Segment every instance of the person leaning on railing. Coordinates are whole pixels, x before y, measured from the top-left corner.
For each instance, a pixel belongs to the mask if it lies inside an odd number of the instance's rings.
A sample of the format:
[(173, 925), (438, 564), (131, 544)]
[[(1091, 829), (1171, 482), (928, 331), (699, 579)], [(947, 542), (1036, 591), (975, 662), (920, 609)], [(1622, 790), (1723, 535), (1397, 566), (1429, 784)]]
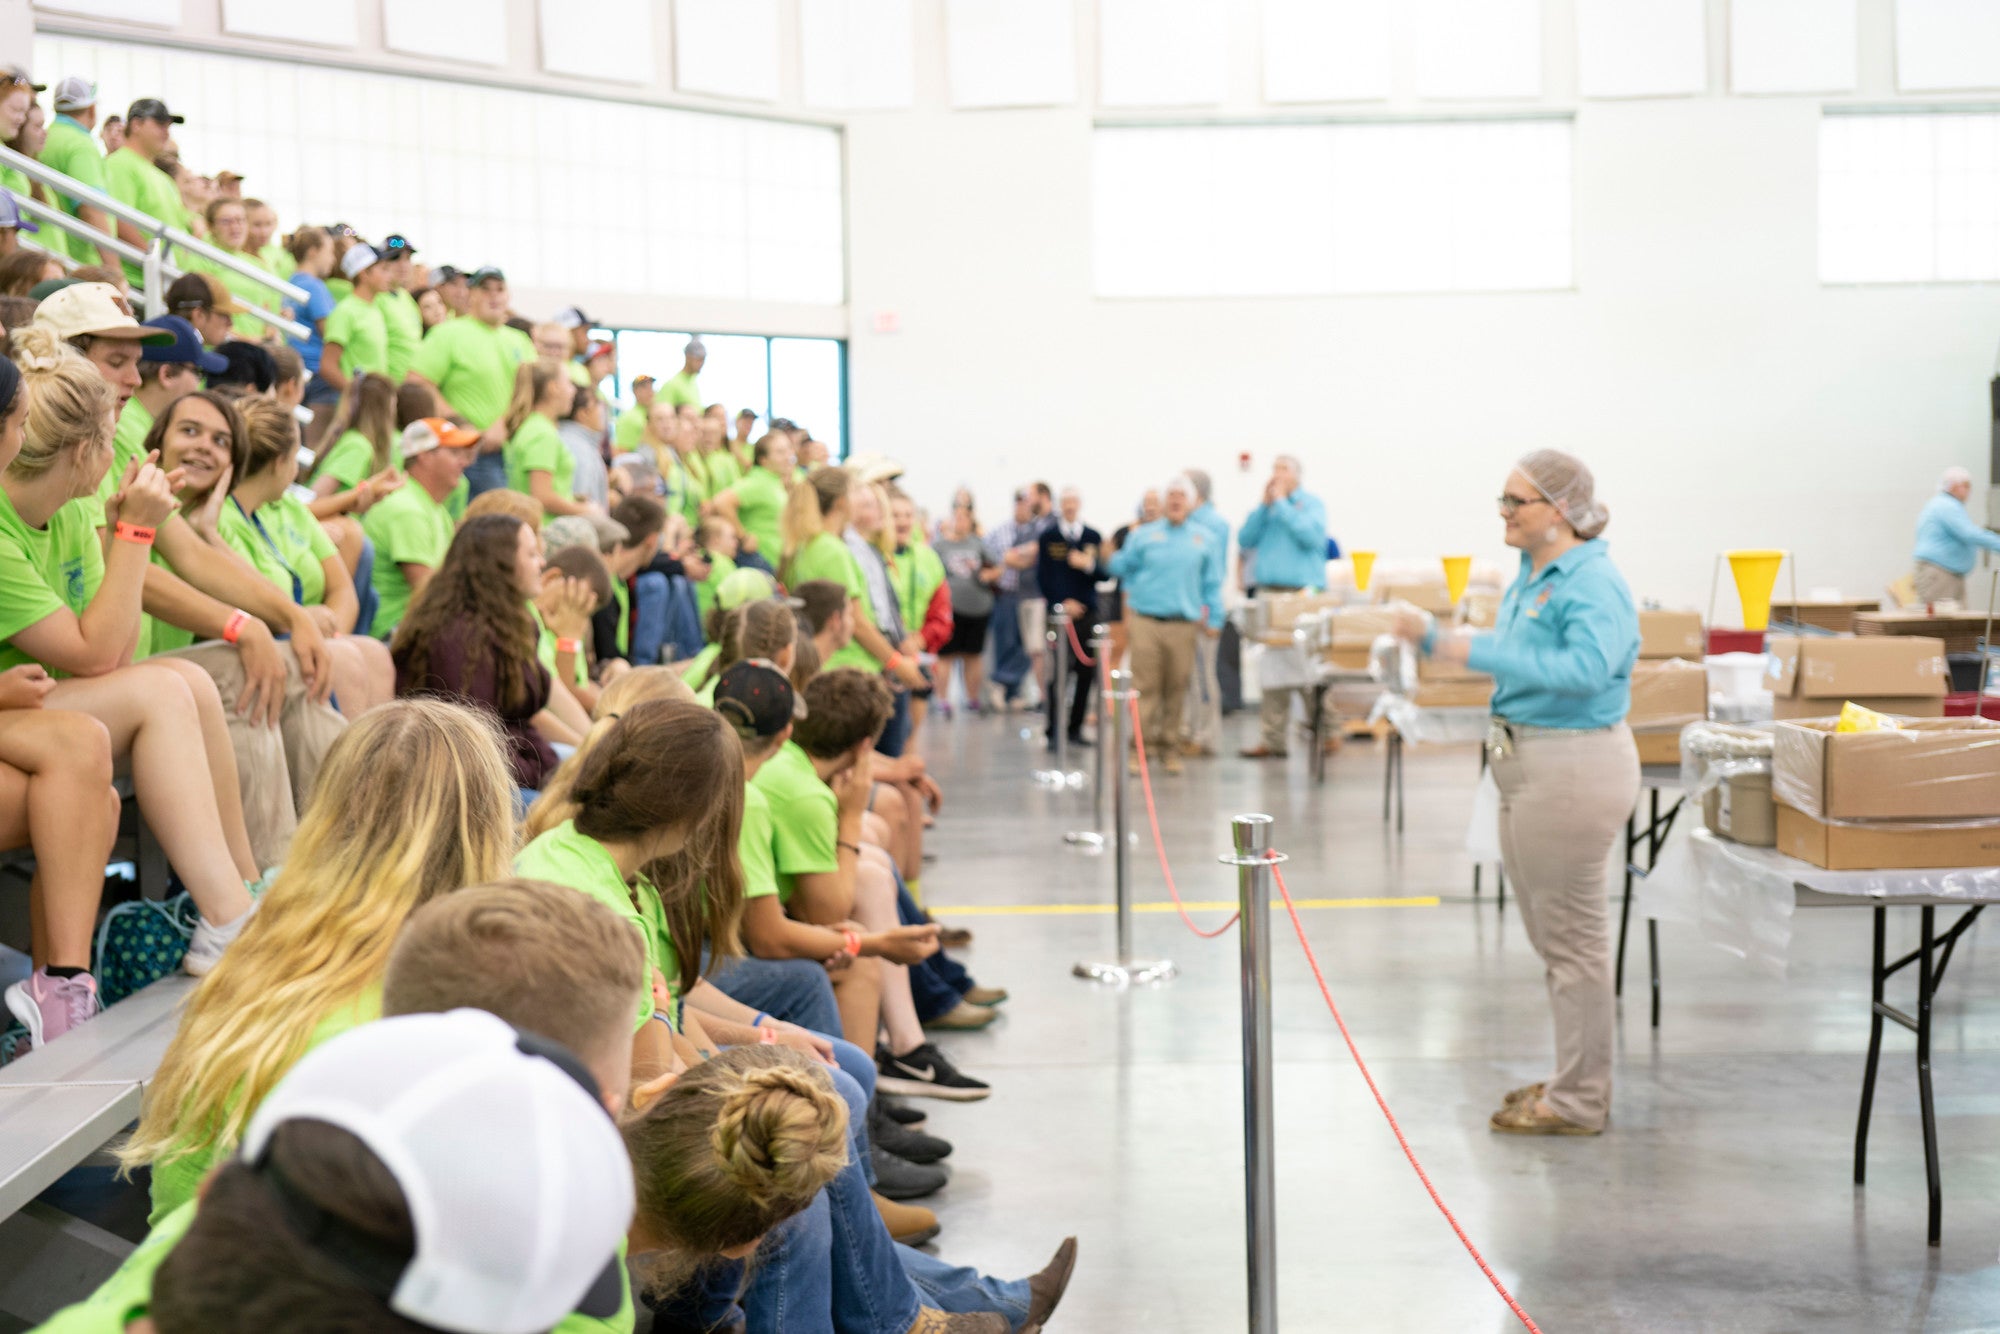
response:
[[(157, 166), (154, 159), (167, 150), (173, 124), (182, 123), (186, 119), (170, 112), (163, 100), (148, 97), (132, 102), (125, 119), (123, 145), (104, 160), (107, 192), (119, 202), (165, 224), (188, 232), (193, 221), (182, 201), (181, 193), (174, 180)], [(151, 247), (153, 236), (128, 220), (116, 221), (118, 238), (143, 251)], [(136, 285), (144, 279), (140, 265), (127, 261), (124, 265), (127, 281)]]

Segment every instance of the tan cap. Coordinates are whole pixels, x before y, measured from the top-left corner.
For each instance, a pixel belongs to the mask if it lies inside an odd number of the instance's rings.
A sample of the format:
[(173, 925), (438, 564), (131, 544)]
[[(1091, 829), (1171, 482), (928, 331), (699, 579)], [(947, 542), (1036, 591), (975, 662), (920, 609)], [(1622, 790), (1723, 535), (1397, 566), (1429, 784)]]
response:
[(209, 307), (214, 314), (233, 317), (243, 312), (243, 307), (236, 302), (230, 290), (218, 276), (207, 272), (202, 272), (197, 275), (208, 289), (209, 297)]
[(59, 338), (67, 339), (86, 335), (132, 339), (147, 345), (166, 345), (175, 341), (172, 331), (144, 326), (133, 317), (129, 306), (111, 283), (85, 282), (70, 285), (42, 300), (35, 310), (35, 323), (51, 329)]

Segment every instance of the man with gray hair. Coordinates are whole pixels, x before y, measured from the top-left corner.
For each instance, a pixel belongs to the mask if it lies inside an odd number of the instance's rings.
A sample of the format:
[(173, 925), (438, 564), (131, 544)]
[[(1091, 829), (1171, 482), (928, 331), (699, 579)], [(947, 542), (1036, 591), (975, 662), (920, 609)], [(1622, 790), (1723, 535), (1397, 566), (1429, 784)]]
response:
[[(1245, 566), (1245, 580), (1260, 597), (1286, 593), (1313, 592), (1324, 590), (1327, 541), (1327, 525), (1324, 504), (1301, 488), (1302, 466), (1294, 456), (1279, 455), (1258, 508), (1249, 515), (1239, 534), (1239, 547)], [(1244, 759), (1284, 758), (1288, 750), (1288, 722), (1297, 687), (1265, 683), (1261, 691), (1259, 743), (1240, 752)]]
[[(1218, 655), (1224, 611), (1219, 594), (1196, 642), (1196, 665), (1187, 687), (1184, 754), (1191, 757), (1214, 756), (1219, 741), (1221, 725), (1221, 686), (1218, 670)], [(1206, 470), (1188, 469), (1183, 475), (1194, 490), (1196, 503), (1188, 521), (1207, 532), (1213, 540), (1218, 560), (1226, 571), (1230, 526), (1211, 501), (1212, 481)]]
[(1927, 604), (1950, 600), (1963, 603), (1965, 596), (1965, 576), (1972, 570), (1979, 550), (2000, 551), (2000, 535), (1971, 521), (1965, 507), (1972, 490), (1972, 475), (1962, 467), (1949, 467), (1940, 480), (1938, 491), (1920, 513), (1915, 546), (1915, 584), (1919, 600)]
[(1130, 661), (1134, 685), (1141, 693), (1141, 732), (1149, 755), (1161, 759), (1166, 774), (1181, 773), (1184, 702), (1201, 637), (1220, 633), (1224, 553), (1212, 529), (1196, 523), (1192, 516), (1198, 488), (1189, 478), (1180, 475), (1164, 487), (1164, 517), (1134, 528), (1109, 563), (1109, 573), (1122, 581), (1129, 626)]
[(696, 380), (705, 363), (706, 349), (699, 336), (695, 334), (684, 347), (684, 364), (682, 370), (658, 388), (657, 396), (677, 409), (683, 405), (692, 405), (699, 411), (704, 403)]

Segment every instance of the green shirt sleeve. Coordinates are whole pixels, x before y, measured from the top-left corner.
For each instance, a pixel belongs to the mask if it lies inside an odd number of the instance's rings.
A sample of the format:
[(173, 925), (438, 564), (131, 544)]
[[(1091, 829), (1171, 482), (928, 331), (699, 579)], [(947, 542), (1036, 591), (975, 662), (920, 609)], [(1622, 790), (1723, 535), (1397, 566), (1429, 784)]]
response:
[(744, 895), (747, 899), (777, 894), (779, 890), (773, 844), (773, 828), (768, 798), (752, 784), (746, 790), (739, 842), (739, 856), (743, 871)]
[(458, 320), (448, 320), (443, 324), (435, 327), (424, 336), (412, 359), (409, 370), (440, 387), (451, 371), (457, 338), (454, 330)]
[(357, 431), (347, 431), (336, 441), (316, 470), (315, 476), (331, 476), (339, 481), (343, 490), (354, 489), (372, 473), (373, 447), (367, 437)]

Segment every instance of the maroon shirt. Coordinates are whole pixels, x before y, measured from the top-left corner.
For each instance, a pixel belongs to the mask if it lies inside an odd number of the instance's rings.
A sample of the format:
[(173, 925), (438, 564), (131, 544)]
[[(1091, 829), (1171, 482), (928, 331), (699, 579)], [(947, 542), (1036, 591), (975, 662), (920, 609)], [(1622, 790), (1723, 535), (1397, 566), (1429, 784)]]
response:
[[(498, 672), (506, 669), (493, 649), (491, 632), (465, 619), (448, 625), (430, 644), (426, 674), (420, 681), (410, 675), (407, 649), (394, 649), (397, 694), (431, 696), (479, 710), (495, 719), (503, 732), (515, 781), (522, 788), (539, 790), (559, 762), (549, 742), (536, 731), (531, 719), (547, 705), (551, 689), (547, 671), (533, 655), (511, 668), (520, 672), (527, 687), (525, 700), (513, 710), (502, 706)], [(489, 647), (478, 667), (468, 667), (469, 650), (475, 635), (485, 639)]]

